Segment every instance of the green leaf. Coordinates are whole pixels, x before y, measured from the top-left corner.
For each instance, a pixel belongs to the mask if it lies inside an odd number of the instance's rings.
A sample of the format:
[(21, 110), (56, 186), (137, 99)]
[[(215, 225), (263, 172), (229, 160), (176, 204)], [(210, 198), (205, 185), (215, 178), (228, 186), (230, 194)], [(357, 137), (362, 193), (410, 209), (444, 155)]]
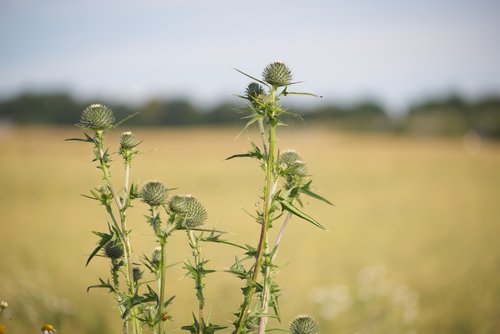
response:
[(126, 117), (120, 121), (116, 123), (113, 127), (116, 128), (122, 124), (126, 121), (139, 114), (141, 112), (137, 112), (135, 113), (134, 113)]
[(303, 95), (316, 97), (321, 98), (323, 97), (312, 93), (304, 92), (289, 92), (287, 91), (287, 87), (285, 87), (281, 93), (279, 94), (284, 96), (291, 95)]
[(109, 289), (109, 292), (111, 292), (115, 291), (113, 287), (109, 282), (109, 280), (106, 282), (100, 278), (99, 277), (100, 284), (98, 284), (90, 286), (87, 289), (87, 293), (90, 289), (95, 288), (105, 288)]
[(325, 228), (318, 222), (313, 218), (308, 215), (297, 208), (290, 203), (285, 200), (280, 200), (283, 209), (305, 220), (322, 229), (325, 230)]
[(251, 79), (260, 83), (266, 86), (266, 87), (270, 87), (269, 86), (267, 83), (256, 78), (238, 69), (234, 68), (236, 71)]
[(313, 192), (310, 188), (311, 182), (313, 181), (309, 181), (309, 182), (300, 188), (300, 192), (305, 194), (313, 198), (317, 199), (326, 203), (333, 206), (335, 205), (325, 198)]
[(111, 234), (107, 234), (99, 232), (94, 231), (92, 232), (101, 238), (98, 243), (97, 246), (90, 255), (89, 258), (88, 258), (85, 266), (89, 266), (88, 265), (94, 256), (112, 239), (113, 235)]

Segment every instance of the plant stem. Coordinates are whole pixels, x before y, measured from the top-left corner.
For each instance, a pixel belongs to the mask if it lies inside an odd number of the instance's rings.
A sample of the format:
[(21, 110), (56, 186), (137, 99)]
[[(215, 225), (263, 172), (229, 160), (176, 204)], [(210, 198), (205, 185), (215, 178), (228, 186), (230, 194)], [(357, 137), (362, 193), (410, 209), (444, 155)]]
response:
[(203, 281), (202, 283), (203, 276), (203, 272), (198, 272), (203, 270), (202, 265), (201, 252), (200, 248), (199, 243), (192, 230), (189, 230), (188, 233), (189, 240), (193, 253), (195, 263), (195, 267), (197, 271), (197, 276), (195, 282), (196, 295), (198, 300), (198, 316), (199, 330), (198, 334), (203, 334), (205, 330), (204, 325), (204, 310), (205, 300), (203, 292)]
[(159, 292), (160, 293), (159, 300), (159, 307), (158, 314), (159, 312), (158, 327), (158, 334), (164, 334), (164, 325), (162, 320), (164, 313), (164, 303), (166, 283), (166, 237), (159, 237), (160, 242), (161, 252), (160, 263)]
[[(121, 201), (111, 181), (108, 163), (105, 159), (105, 155), (103, 143), (104, 141), (104, 133), (101, 131), (96, 131), (97, 144), (97, 150), (98, 148), (100, 166), (103, 174), (103, 179), (105, 180), (106, 184), (111, 191), (119, 212), (120, 212), (120, 216), (121, 230), (120, 228), (121, 238), (124, 244), (124, 264), (126, 268), (126, 275), (125, 275), (130, 294), (135, 295), (135, 290), (133, 280), (133, 273), (130, 241), (127, 234), (126, 223), (126, 206)], [(133, 333), (137, 334), (140, 332), (139, 325), (136, 318), (132, 317)], [(116, 224), (112, 210), (108, 210), (112, 218)], [(128, 184), (128, 174), (126, 182)]]
[[(279, 248), (279, 246), (287, 226), (291, 218), (291, 213), (287, 213), (285, 220), (281, 228), (272, 251), (270, 260), (268, 259), (269, 263), (265, 270), (265, 274), (263, 290), (262, 307), (262, 311), (265, 315), (269, 309), (269, 303), (271, 284), (271, 276), (270, 265), (272, 265), (277, 255)], [(258, 334), (263, 334), (267, 325), (268, 318), (264, 316), (260, 318), (259, 323)], [(268, 248), (265, 249), (268, 251)]]
[[(263, 217), (259, 242), (257, 250), (257, 257), (250, 285), (238, 320), (236, 326), (235, 334), (240, 334), (245, 324), (249, 307), (254, 295), (255, 288), (259, 273), (261, 270), (263, 257), (266, 247), (267, 235), (271, 220), (270, 210), (272, 199), (272, 190), (274, 183), (274, 159), (276, 139), (276, 123), (270, 120), (269, 131), (269, 149), (266, 164), (266, 170), (264, 194)], [(270, 92), (274, 95), (274, 89)]]

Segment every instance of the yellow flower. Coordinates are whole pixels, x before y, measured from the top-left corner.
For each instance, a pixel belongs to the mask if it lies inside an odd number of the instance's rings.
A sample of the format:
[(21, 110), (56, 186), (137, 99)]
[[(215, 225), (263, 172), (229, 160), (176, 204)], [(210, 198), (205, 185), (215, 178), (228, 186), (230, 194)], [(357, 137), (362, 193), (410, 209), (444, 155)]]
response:
[(1, 324), (0, 325), (0, 334), (4, 334), (8, 331), (6, 331), (7, 329), (5, 325)]
[(57, 331), (54, 326), (48, 323), (47, 323), (42, 326), (41, 331), (42, 334), (52, 334), (57, 332)]

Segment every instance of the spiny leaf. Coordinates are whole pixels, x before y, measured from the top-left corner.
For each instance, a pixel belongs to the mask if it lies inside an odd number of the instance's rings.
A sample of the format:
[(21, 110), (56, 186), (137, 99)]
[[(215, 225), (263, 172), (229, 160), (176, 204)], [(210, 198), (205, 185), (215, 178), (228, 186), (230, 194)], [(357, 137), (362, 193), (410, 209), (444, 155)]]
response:
[(114, 127), (115, 128), (119, 126), (125, 122), (126, 121), (139, 114), (141, 112), (138, 112), (134, 113), (126, 117), (120, 121), (115, 124)]
[(98, 284), (90, 286), (87, 289), (87, 293), (90, 289), (95, 288), (105, 288), (109, 289), (109, 292), (111, 292), (115, 291), (113, 287), (109, 282), (109, 279), (106, 283), (103, 279), (99, 278), (100, 284)]
[(325, 228), (318, 222), (313, 218), (308, 215), (297, 208), (290, 203), (285, 200), (280, 200), (283, 209), (290, 212), (295, 215), (305, 220), (322, 229), (325, 230)]
[(234, 68), (236, 71), (251, 79), (260, 83), (268, 87), (269, 87), (269, 84), (254, 77), (238, 69)]
[(300, 192), (305, 194), (313, 198), (317, 199), (326, 203), (333, 206), (335, 205), (325, 198), (313, 192), (310, 188), (311, 182), (313, 181), (309, 181), (309, 182), (300, 188)]
[(113, 235), (100, 232), (93, 231), (93, 233), (97, 235), (101, 238), (98, 243), (97, 246), (90, 255), (86, 262), (86, 266), (89, 264), (92, 259), (106, 244), (108, 242), (112, 239)]

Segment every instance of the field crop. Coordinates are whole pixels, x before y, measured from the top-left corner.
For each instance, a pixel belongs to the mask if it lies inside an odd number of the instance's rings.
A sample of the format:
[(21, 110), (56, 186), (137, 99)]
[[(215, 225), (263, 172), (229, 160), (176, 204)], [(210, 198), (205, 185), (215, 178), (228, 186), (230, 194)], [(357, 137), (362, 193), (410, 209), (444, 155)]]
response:
[[(287, 256), (279, 280), (284, 291), (281, 303), (284, 318), (288, 319), (299, 312), (308, 312), (319, 320), (323, 333), (500, 333), (500, 170), (500, 147), (499, 143), (483, 142), (479, 150), (472, 150), (460, 139), (439, 139), (341, 134), (319, 125), (282, 130), (279, 139), (300, 152), (323, 195), (337, 205), (331, 208), (311, 200), (308, 209), (330, 232), (325, 233), (295, 218), (281, 249)], [(7, 327), (8, 333), (36, 332), (44, 322), (53, 322), (61, 333), (117, 333), (120, 323), (116, 319), (111, 300), (100, 291), (85, 291), (97, 278), (96, 271), (106, 271), (106, 261), (97, 259), (91, 264), (93, 270), (84, 270), (85, 260), (96, 239), (89, 231), (102, 229), (107, 223), (102, 209), (78, 195), (87, 192), (89, 185), (98, 185), (99, 179), (90, 162), (88, 147), (62, 141), (79, 133), (77, 128), (12, 128), (0, 132), (0, 300), (8, 300), (9, 306), (1, 320)], [(233, 128), (186, 128), (182, 129), (136, 129), (137, 136), (144, 140), (141, 149), (145, 151), (132, 171), (132, 179), (143, 183), (152, 178), (164, 180), (168, 187), (177, 187), (184, 193), (195, 193), (207, 208), (210, 224), (233, 233), (228, 237), (238, 241), (258, 238), (253, 220), (241, 209), (251, 211), (259, 194), (262, 179), (253, 160), (224, 161), (228, 155), (248, 150), (246, 136), (257, 138), (257, 133), (249, 132), (234, 140), (240, 130)], [(215, 320), (223, 323), (230, 320), (240, 301), (239, 281), (222, 272), (208, 278), (207, 309)], [(175, 300), (176, 310), (193, 304), (192, 285), (179, 269), (170, 276), (172, 283), (185, 296)], [(142, 215), (130, 211), (130, 227), (144, 240), (134, 245), (138, 252), (152, 241)], [(213, 268), (223, 269), (233, 261), (233, 249), (223, 252), (208, 245), (203, 248)], [(190, 253), (184, 242), (173, 240), (170, 249), (172, 262), (181, 261)], [(188, 321), (173, 314), (170, 329)], [(108, 136), (116, 146), (117, 134)], [(279, 149), (288, 149), (278, 140)], [(270, 328), (279, 326), (271, 321)]]

